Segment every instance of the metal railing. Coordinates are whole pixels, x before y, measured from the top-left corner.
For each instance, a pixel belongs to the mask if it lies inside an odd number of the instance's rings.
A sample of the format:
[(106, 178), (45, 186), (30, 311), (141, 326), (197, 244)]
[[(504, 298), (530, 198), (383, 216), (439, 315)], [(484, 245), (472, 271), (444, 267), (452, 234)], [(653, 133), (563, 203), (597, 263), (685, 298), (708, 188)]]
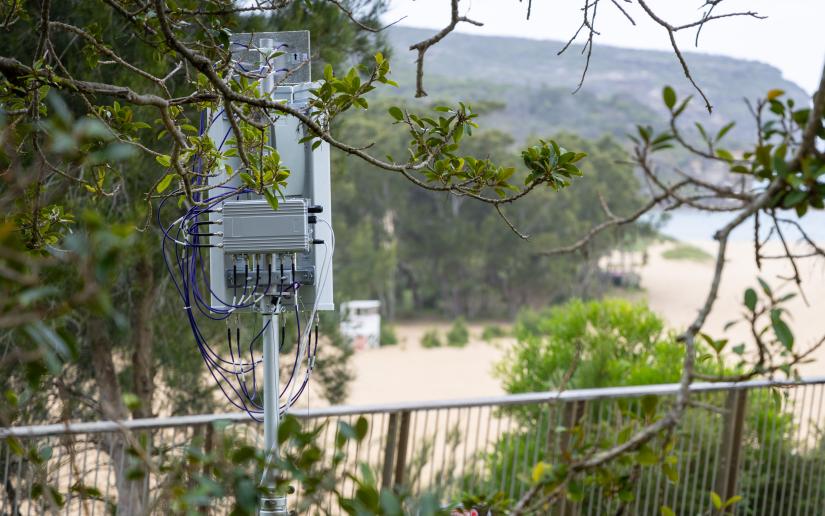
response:
[[(415, 496), (430, 493), (447, 502), (466, 492), (500, 492), (515, 500), (529, 487), (530, 472), (537, 461), (559, 462), (572, 453), (578, 443), (609, 446), (643, 425), (651, 410), (664, 412), (678, 390), (678, 385), (651, 385), (647, 386), (573, 390), (458, 400), (319, 408), (293, 412), (306, 425), (328, 422), (319, 439), (331, 453), (337, 422), (353, 424), (361, 416), (370, 422), (365, 440), (347, 444), (342, 470), (353, 471), (358, 462), (371, 465), (383, 487), (403, 489)], [(725, 500), (735, 495), (743, 497), (734, 507), (736, 514), (821, 514), (825, 509), (825, 377), (795, 381), (756, 381), (734, 384), (693, 384), (693, 404), (674, 433), (676, 463), (669, 469), (656, 465), (645, 467), (633, 482), (634, 490), (621, 496), (628, 505), (626, 514), (657, 514), (664, 504), (680, 515), (712, 512), (711, 490)], [(212, 438), (219, 432), (233, 432), (233, 437), (259, 447), (263, 429), (244, 414), (215, 414), (112, 422), (108, 421), (0, 429), (0, 514), (38, 514), (44, 511), (43, 485), (54, 485), (61, 494), (65, 513), (109, 514), (116, 504), (120, 513), (129, 513), (129, 507), (150, 507), (155, 488), (162, 483), (161, 469), (136, 481), (128, 477), (132, 458), (122, 437), (125, 428), (136, 434), (152, 459), (179, 455), (198, 436)], [(583, 497), (559, 509), (559, 514), (614, 514), (620, 502), (619, 496), (607, 496), (597, 484), (583, 486)], [(32, 449), (49, 449), (48, 458), (14, 452), (7, 438), (13, 436)], [(354, 491), (353, 482), (341, 474), (340, 486), (346, 494)]]

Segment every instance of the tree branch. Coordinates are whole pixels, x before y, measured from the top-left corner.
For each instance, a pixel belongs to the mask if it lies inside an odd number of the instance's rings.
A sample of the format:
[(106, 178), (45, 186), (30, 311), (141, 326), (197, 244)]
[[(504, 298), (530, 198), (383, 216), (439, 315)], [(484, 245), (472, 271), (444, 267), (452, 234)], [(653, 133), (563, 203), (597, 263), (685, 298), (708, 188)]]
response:
[(469, 23), (476, 26), (483, 26), (483, 23), (459, 15), (458, 5), (461, 0), (451, 0), (451, 20), (449, 24), (440, 31), (431, 37), (427, 39), (414, 44), (409, 47), (410, 50), (417, 50), (418, 54), (416, 62), (416, 97), (423, 97), (427, 95), (423, 87), (423, 74), (424, 58), (427, 51), (454, 30), (458, 23), (463, 22)]

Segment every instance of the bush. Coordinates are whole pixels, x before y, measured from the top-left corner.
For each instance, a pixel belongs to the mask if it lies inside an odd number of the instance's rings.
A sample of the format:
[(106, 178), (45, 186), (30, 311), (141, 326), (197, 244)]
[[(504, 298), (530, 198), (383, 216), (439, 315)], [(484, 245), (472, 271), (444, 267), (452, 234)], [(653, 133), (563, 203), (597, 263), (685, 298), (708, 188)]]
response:
[(393, 326), (382, 322), (380, 329), (380, 346), (388, 346), (395, 345), (399, 342)]
[[(665, 330), (661, 319), (643, 305), (616, 300), (588, 302), (574, 301), (547, 310), (523, 312), (513, 329), (518, 341), (498, 366), (506, 390), (515, 393), (557, 388), (573, 362), (579, 364), (567, 387), (588, 388), (609, 385), (633, 385), (677, 382), (684, 352), (672, 333)], [(486, 481), (515, 486), (519, 492), (529, 488), (533, 463), (523, 457), (536, 457), (555, 467), (562, 467), (559, 456), (560, 443), (565, 441), (573, 458), (618, 444), (623, 437), (662, 415), (669, 407), (664, 398), (650, 397), (588, 401), (567, 431), (570, 403), (563, 409), (532, 410), (521, 406), (504, 410), (515, 417), (516, 425), (498, 437), (491, 452), (484, 458)], [(779, 463), (786, 471), (825, 470), (816, 447), (802, 454), (792, 440), (799, 430), (793, 420), (793, 406), (784, 401), (777, 390), (757, 389), (748, 392), (745, 424), (742, 429), (741, 452), (750, 472), (739, 479), (736, 493), (745, 497), (737, 505), (737, 514), (763, 514), (767, 498), (786, 491), (781, 507), (791, 513), (815, 513), (817, 500), (789, 476), (775, 475)], [(618, 497), (631, 497), (640, 483), (647, 496), (665, 496), (668, 491), (681, 493), (667, 502), (675, 514), (696, 514), (695, 507), (707, 504), (722, 443), (724, 415), (691, 406), (675, 431), (672, 452), (678, 470), (664, 470), (664, 463), (645, 464), (634, 474), (639, 476), (622, 494), (621, 482), (630, 477), (633, 461), (618, 461), (586, 480), (585, 485), (601, 478), (619, 479)], [(591, 484), (577, 494), (582, 507), (593, 507), (596, 513), (615, 513), (616, 501)], [(697, 349), (697, 370), (718, 374), (721, 366), (727, 374), (736, 371), (700, 358), (708, 355), (704, 344)], [(723, 409), (727, 402), (725, 393), (712, 393), (699, 396), (699, 401)], [(661, 437), (649, 443), (649, 450), (666, 449)], [(548, 436), (555, 435), (555, 443), (548, 446)]]
[(701, 262), (709, 261), (713, 259), (712, 255), (700, 248), (692, 245), (680, 243), (666, 250), (662, 253), (662, 257), (669, 260), (683, 260)]
[(442, 343), (439, 335), (437, 330), (433, 329), (426, 332), (423, 336), (420, 343), (423, 348), (432, 348), (441, 347)]
[(463, 318), (459, 317), (454, 322), (451, 328), (447, 334), (447, 344), (452, 347), (465, 347), (469, 342), (469, 331)]
[(666, 330), (661, 318), (644, 305), (616, 299), (586, 302), (574, 300), (562, 305), (539, 311), (528, 311), (520, 313), (513, 331), (517, 341), (495, 368), (508, 393), (536, 392), (558, 388), (573, 363), (577, 365), (566, 388), (590, 388), (612, 386), (669, 383), (679, 381), (684, 347), (676, 341), (675, 334)]
[(493, 340), (507, 336), (507, 332), (499, 326), (495, 325), (489, 325), (484, 328), (481, 337), (483, 341), (489, 342), (493, 341)]

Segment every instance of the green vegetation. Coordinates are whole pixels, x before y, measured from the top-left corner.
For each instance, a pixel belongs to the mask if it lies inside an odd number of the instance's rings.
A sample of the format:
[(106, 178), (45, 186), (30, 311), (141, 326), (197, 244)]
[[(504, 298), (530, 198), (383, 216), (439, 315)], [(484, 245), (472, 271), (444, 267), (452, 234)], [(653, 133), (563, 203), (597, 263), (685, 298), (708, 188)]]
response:
[(380, 346), (389, 346), (398, 344), (398, 338), (396, 334), (394, 326), (382, 320), (380, 330)]
[[(531, 392), (565, 387), (562, 383), (569, 378), (566, 387), (589, 388), (606, 386), (670, 383), (678, 381), (683, 348), (664, 327), (660, 318), (643, 305), (613, 299), (587, 303), (575, 300), (555, 308), (521, 313), (514, 330), (518, 341), (498, 367), (504, 388), (511, 393)], [(488, 478), (495, 479), (495, 485), (509, 486), (512, 480), (526, 489), (537, 476), (563, 475), (564, 461), (560, 461), (552, 446), (565, 446), (569, 455), (585, 454), (617, 444), (640, 427), (660, 417), (668, 409), (657, 396), (616, 400), (595, 400), (582, 404), (568, 403), (576, 412), (554, 410), (549, 406), (542, 410), (508, 409), (520, 423), (520, 429), (500, 436), (486, 460)], [(672, 439), (660, 437), (641, 447), (636, 454), (602, 469), (598, 474), (583, 476), (572, 489), (572, 500), (596, 508), (598, 513), (614, 513), (617, 501), (613, 497), (588, 494), (587, 486), (610, 486), (621, 501), (634, 500), (636, 485), (643, 484), (647, 496), (675, 489), (683, 495), (667, 502), (675, 514), (683, 514), (712, 495), (699, 483), (679, 483), (713, 473), (715, 455), (719, 454), (724, 418), (703, 408), (690, 408)], [(763, 459), (769, 456), (794, 470), (807, 468), (823, 474), (825, 467), (813, 454), (799, 454), (791, 438), (798, 430), (793, 421), (792, 406), (787, 406), (788, 393), (767, 389), (749, 391), (741, 444), (745, 459), (763, 468), (739, 480), (737, 510), (752, 515), (772, 504), (766, 501), (790, 482), (771, 474), (771, 465)], [(738, 368), (724, 365), (720, 354), (727, 342), (707, 339), (699, 349), (699, 372), (714, 374), (738, 372)], [(817, 497), (805, 489), (804, 483), (795, 483), (795, 492), (784, 495), (785, 503), (802, 513), (812, 512)], [(726, 399), (710, 393), (699, 397), (705, 404), (725, 406)], [(537, 436), (555, 435), (554, 445), (536, 448)], [(540, 465), (524, 464), (519, 457), (539, 455)], [(756, 294), (747, 294), (746, 304), (756, 307)], [(630, 471), (638, 466), (637, 479), (631, 481)]]
[(446, 341), (448, 346), (453, 347), (465, 347), (469, 342), (469, 331), (465, 321), (462, 317), (456, 318), (446, 336)]
[(617, 299), (587, 302), (574, 300), (562, 305), (537, 311), (527, 310), (519, 315), (513, 333), (517, 340), (497, 366), (496, 371), (507, 393), (537, 392), (561, 388), (584, 388), (625, 385), (639, 385), (675, 382), (679, 380), (684, 346), (677, 342), (674, 333), (666, 329), (662, 319), (644, 305)]
[[(702, 58), (692, 68), (721, 115), (704, 126), (695, 122), (707, 114), (680, 91), (663, 89), (664, 109), (650, 106), (651, 92), (680, 68), (670, 54), (667, 67), (655, 63), (662, 54), (631, 51), (597, 52), (591, 66), (612, 78), (588, 82), (576, 100), (568, 95), (580, 74), (564, 72), (575, 51), (556, 62), (536, 61), (541, 44), (515, 40), (485, 41), (455, 34), (439, 50), (453, 61), (428, 55), (430, 99), (449, 98), (451, 107), (426, 99), (396, 100), (383, 35), (356, 30), (358, 23), (377, 27), (387, 1), (294, 2), (271, 8), (272, 16), (248, 16), (230, 0), (158, 0), (136, 8), (121, 0), (100, 4), (71, 1), (5, 2), (0, 80), (0, 299), (0, 427), (68, 418), (122, 420), (220, 410), (201, 358), (232, 347), (233, 327), (237, 354), (215, 364), (241, 382), (245, 399), (260, 402), (253, 349), (248, 360), (239, 343), (261, 333), (260, 315), (235, 312), (205, 325), (195, 346), (185, 318), (199, 308), (167, 277), (153, 218), (173, 221), (182, 205), (196, 206), (204, 200), (203, 180), (238, 155), (237, 179), (275, 205), (289, 173), (267, 141), (267, 126), (288, 115), (301, 119), (310, 147), (323, 139), (340, 149), (333, 154), (338, 299), (379, 298), (390, 316), (427, 312), (456, 317), (506, 316), (522, 308), (596, 297), (605, 289), (597, 273), (599, 257), (652, 231), (631, 216), (646, 199), (631, 161), (657, 184), (661, 151), (680, 145), (664, 162), (702, 161), (710, 171), (743, 175), (742, 192), (692, 184), (710, 195), (743, 202), (737, 219), (719, 234), (720, 251), (735, 224), (759, 214), (771, 216), (779, 234), (777, 212), (823, 210), (822, 90), (814, 101), (767, 67), (730, 59)], [(745, 292), (746, 321), (759, 348), (758, 363), (749, 364), (742, 345), (730, 348), (741, 362), (731, 369), (721, 358), (728, 341), (697, 334), (701, 319), (680, 343), (645, 306), (616, 301), (578, 302), (522, 314), (514, 332), (518, 342), (498, 367), (508, 392), (669, 382), (692, 373), (797, 374), (793, 366), (804, 360), (778, 296), (762, 281), (763, 300), (754, 288)], [(537, 493), (583, 503), (588, 483), (625, 502), (658, 471), (675, 483), (680, 460), (688, 477), (719, 452), (720, 419), (679, 398), (662, 431), (593, 469), (568, 466), (628, 440), (639, 429), (660, 420), (668, 407), (653, 395), (622, 401), (610, 414), (602, 400), (578, 404), (552, 422), (539, 407), (502, 409), (515, 415), (486, 463), (491, 478), (514, 479)], [(133, 493), (159, 472), (153, 492), (171, 512), (200, 513), (223, 499), (234, 515), (254, 512), (263, 454), (236, 436), (213, 442), (216, 427), (199, 428), (185, 447), (146, 447), (147, 432), (113, 432), (79, 444), (70, 436), (60, 443), (123, 458), (113, 483), (120, 514), (142, 514), (150, 508)], [(276, 459), (278, 491), (300, 480), (302, 505), (332, 501), (335, 511), (354, 515), (438, 512), (435, 496), (409, 500), (404, 493), (381, 488), (369, 466), (343, 472), (343, 447), (368, 435), (365, 419), (335, 428), (331, 470), (317, 440), (323, 429), (305, 429), (288, 416), (278, 432), (286, 454)], [(229, 33), (267, 28), (311, 30), (318, 83), (305, 112), (260, 97), (260, 87), (226, 58)], [(767, 391), (748, 397), (748, 417), (756, 418), (742, 441), (745, 457), (766, 451), (787, 464), (824, 468), (793, 448), (791, 414), (782, 411), (783, 394)], [(53, 449), (25, 448), (11, 436), (1, 468), (36, 481), (32, 495), (60, 509), (69, 491), (93, 499), (102, 493), (84, 479), (52, 486), (43, 473)], [(326, 339), (316, 375), (332, 403), (346, 398), (348, 348), (328, 317), (319, 322)], [(220, 150), (197, 126), (204, 113), (220, 109), (232, 124), (231, 149)], [(587, 241), (580, 255), (551, 258), (544, 251), (574, 241), (607, 219), (610, 229)], [(675, 448), (683, 408), (699, 439), (685, 454)], [(467, 343), (466, 324), (459, 318), (447, 336), (449, 346)], [(508, 503), (505, 495), (466, 496), (467, 502), (497, 507)], [(754, 97), (771, 89), (750, 107), (758, 124), (756, 138), (739, 97)], [(793, 494), (794, 513), (818, 511), (801, 491)], [(564, 441), (562, 457), (541, 454), (536, 443)], [(787, 479), (765, 474), (764, 493), (781, 491)], [(295, 347), (296, 314), (285, 330), (284, 353)], [(663, 200), (683, 203), (674, 186), (658, 184)], [(424, 335), (422, 347), (441, 347), (443, 338), (434, 330)], [(188, 242), (185, 261), (197, 265), (201, 244)], [(410, 90), (412, 68), (402, 65), (396, 77)], [(630, 146), (612, 139), (638, 123)], [(353, 484), (354, 499), (338, 491), (342, 474)], [(758, 500), (763, 486), (742, 482), (742, 490)], [(384, 98), (364, 97), (378, 86), (387, 87)], [(697, 339), (696, 368), (685, 353)], [(442, 444), (457, 448), (458, 430)], [(708, 496), (686, 487), (688, 500)], [(8, 482), (6, 496), (18, 496), (14, 482)], [(699, 134), (679, 134), (683, 126), (696, 128)]]
[(705, 262), (713, 259), (713, 256), (709, 253), (698, 247), (688, 244), (682, 243), (678, 243), (671, 247), (665, 250), (662, 255), (665, 259), (672, 260), (681, 260), (701, 262)]
[(506, 330), (500, 326), (496, 325), (488, 325), (483, 328), (483, 330), (480, 338), (486, 342), (491, 342), (496, 339), (506, 337), (508, 334)]
[(423, 348), (433, 348), (440, 347), (443, 345), (439, 334), (437, 330), (433, 329), (426, 332), (422, 337), (420, 343)]
[[(611, 138), (589, 141), (567, 133), (553, 136), (565, 147), (580, 149), (589, 155), (580, 167), (585, 177), (575, 187), (556, 192), (538, 191), (503, 210), (519, 230), (531, 235), (528, 245), (508, 229), (494, 209), (467, 198), (422, 191), (400, 177), (380, 173), (356, 159), (339, 153), (333, 153), (334, 226), (339, 247), (336, 251), (335, 286), (337, 299), (380, 299), (389, 317), (427, 315), (472, 318), (514, 316), (520, 306), (562, 301), (570, 297), (595, 297), (608, 288), (594, 273), (599, 257), (618, 245), (650, 232), (645, 225), (633, 225), (605, 232), (591, 242), (587, 261), (572, 255), (547, 258), (536, 256), (536, 251), (570, 243), (604, 218), (599, 199), (603, 194), (616, 214), (630, 212), (643, 202), (632, 168), (621, 163), (630, 158), (617, 141)], [(375, 154), (402, 155), (407, 141), (405, 133), (387, 129), (381, 112), (390, 104), (374, 100), (371, 111), (347, 118), (340, 133), (360, 141), (375, 141)], [(495, 129), (480, 129), (465, 144), (475, 153), (515, 166), (520, 159), (512, 149), (515, 140)]]

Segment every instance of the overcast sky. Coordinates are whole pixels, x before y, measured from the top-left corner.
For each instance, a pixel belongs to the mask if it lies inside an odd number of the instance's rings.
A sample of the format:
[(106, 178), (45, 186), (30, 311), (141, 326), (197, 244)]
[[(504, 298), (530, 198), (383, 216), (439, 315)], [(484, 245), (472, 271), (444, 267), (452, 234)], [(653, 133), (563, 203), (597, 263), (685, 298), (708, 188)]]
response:
[[(816, 89), (825, 58), (825, 0), (728, 0), (715, 9), (714, 14), (753, 10), (769, 17), (763, 21), (750, 18), (734, 18), (710, 22), (702, 31), (698, 50), (693, 46), (694, 32), (678, 33), (678, 41), (682, 49), (763, 61), (779, 68), (785, 77), (812, 93)], [(460, 23), (458, 31), (485, 35), (499, 35), (544, 39), (567, 40), (580, 24), (582, 0), (533, 0), (533, 9), (530, 21), (525, 20), (526, 0), (522, 4), (517, 0), (461, 0), (460, 12), (486, 25), (482, 28)], [(636, 4), (627, 4), (619, 0), (636, 22), (635, 27), (609, 2), (605, 0), (600, 6), (596, 29), (602, 33), (596, 37), (594, 52), (598, 52), (598, 43), (624, 47), (648, 49), (670, 49), (666, 31), (648, 19)], [(402, 25), (440, 29), (449, 22), (450, 0), (391, 0), (391, 9), (385, 20), (393, 21), (405, 15)], [(700, 19), (702, 11), (697, 9), (704, 0), (649, 0), (648, 4), (663, 17), (675, 25)], [(536, 59), (554, 59), (552, 54)]]

